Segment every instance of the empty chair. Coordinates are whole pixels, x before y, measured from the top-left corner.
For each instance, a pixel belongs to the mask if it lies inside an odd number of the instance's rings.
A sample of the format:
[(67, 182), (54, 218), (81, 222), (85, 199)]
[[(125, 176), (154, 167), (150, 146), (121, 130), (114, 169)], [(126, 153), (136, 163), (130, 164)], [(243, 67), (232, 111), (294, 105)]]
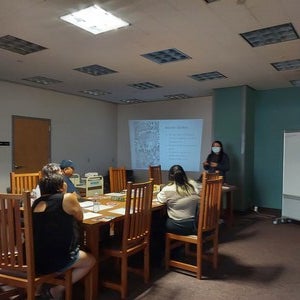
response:
[[(117, 290), (121, 293), (121, 298), (124, 299), (127, 294), (127, 281), (128, 271), (132, 271), (144, 277), (144, 281), (148, 283), (149, 277), (149, 243), (150, 233), (151, 215), (153, 186), (153, 180), (143, 183), (136, 183), (128, 182), (127, 187), (127, 191), (124, 223), (122, 235), (111, 237), (111, 240), (104, 242), (103, 251), (100, 255), (105, 259), (112, 257), (121, 260), (120, 265), (121, 269), (120, 282), (104, 281), (103, 284), (106, 287)], [(134, 268), (128, 266), (128, 257), (142, 251), (143, 253), (143, 266)]]
[(72, 269), (68, 270), (60, 276), (56, 273), (38, 276), (35, 272), (35, 267), (33, 241), (33, 237), (32, 214), (30, 200), (30, 191), (22, 194), (0, 194), (0, 254), (0, 282), (10, 286), (20, 287), (26, 290), (27, 300), (34, 300), (37, 286), (45, 282), (57, 285), (61, 285), (65, 286), (65, 299), (72, 300)]
[[(217, 268), (218, 260), (218, 245), (219, 221), (221, 202), (222, 182), (224, 177), (220, 176), (217, 178), (209, 180), (206, 178), (207, 173), (203, 171), (202, 178), (202, 187), (200, 201), (200, 205), (197, 229), (197, 235), (186, 235), (188, 236), (174, 234), (170, 233), (166, 233), (166, 244), (165, 263), (167, 271), (171, 267), (181, 269), (195, 273), (197, 278), (201, 280), (202, 272), (202, 260), (205, 259), (213, 263), (213, 268)], [(185, 246), (185, 254), (192, 254), (188, 247), (193, 244), (196, 249), (196, 251), (192, 253), (196, 258), (196, 263), (194, 264), (185, 262), (182, 260), (171, 258), (171, 250), (177, 246), (181, 246), (183, 243)], [(212, 253), (204, 250), (203, 245), (207, 242), (212, 242)]]
[(149, 175), (149, 178), (153, 178), (153, 182), (155, 185), (159, 185), (162, 184), (162, 180), (161, 165), (149, 165), (148, 171)]
[(10, 181), (11, 193), (14, 194), (21, 194), (25, 191), (30, 191), (33, 189), (35, 189), (38, 184), (40, 179), (41, 179), (41, 171), (34, 173), (22, 173), (18, 174), (14, 172), (10, 172)]
[(126, 189), (126, 171), (125, 167), (116, 168), (110, 167), (109, 170), (110, 189), (110, 192), (120, 192), (125, 189)]

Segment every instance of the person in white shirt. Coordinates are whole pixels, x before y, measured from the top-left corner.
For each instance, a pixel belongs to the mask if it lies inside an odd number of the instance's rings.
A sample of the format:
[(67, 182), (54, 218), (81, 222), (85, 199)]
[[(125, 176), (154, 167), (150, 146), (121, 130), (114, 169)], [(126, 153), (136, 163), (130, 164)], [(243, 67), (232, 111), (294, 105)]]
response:
[(200, 201), (200, 193), (198, 185), (195, 180), (188, 179), (184, 169), (179, 165), (173, 165), (169, 171), (169, 182), (157, 195), (157, 200), (162, 203), (166, 203), (168, 217), (166, 221), (166, 231), (177, 234), (185, 235), (196, 234), (195, 218), (198, 205)]

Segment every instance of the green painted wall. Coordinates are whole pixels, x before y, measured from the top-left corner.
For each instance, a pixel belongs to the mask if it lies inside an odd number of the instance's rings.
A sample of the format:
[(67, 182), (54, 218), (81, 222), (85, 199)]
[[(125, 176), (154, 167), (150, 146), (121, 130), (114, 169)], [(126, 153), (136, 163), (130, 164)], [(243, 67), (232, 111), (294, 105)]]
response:
[[(300, 130), (300, 88), (287, 88), (256, 92), (257, 95), (255, 109), (255, 137), (254, 160), (254, 180), (253, 189), (255, 197), (255, 205), (262, 207), (281, 209), (282, 181), (283, 159), (283, 134), (284, 130)], [(300, 173), (299, 175), (299, 184), (300, 182)], [(299, 157), (300, 160), (300, 152)]]
[(235, 185), (239, 188), (234, 197), (235, 209), (242, 210), (246, 210), (253, 202), (252, 192), (253, 168), (254, 114), (255, 91), (246, 86), (237, 87), (222, 89), (218, 89), (214, 91), (213, 121), (213, 133), (214, 139), (221, 140), (224, 145), (224, 150), (230, 157), (231, 168), (228, 174), (228, 182)]
[(275, 89), (266, 91), (257, 91), (245, 86), (214, 90), (214, 95), (213, 118), (213, 135), (214, 139), (220, 139), (224, 144), (224, 150), (229, 154), (231, 162), (231, 169), (228, 175), (228, 181), (233, 184), (237, 185), (239, 189), (235, 196), (235, 209), (241, 210), (245, 210), (255, 205), (268, 208), (281, 209), (283, 158), (283, 134), (285, 130), (289, 131), (300, 130), (300, 88), (292, 87), (294, 88)]

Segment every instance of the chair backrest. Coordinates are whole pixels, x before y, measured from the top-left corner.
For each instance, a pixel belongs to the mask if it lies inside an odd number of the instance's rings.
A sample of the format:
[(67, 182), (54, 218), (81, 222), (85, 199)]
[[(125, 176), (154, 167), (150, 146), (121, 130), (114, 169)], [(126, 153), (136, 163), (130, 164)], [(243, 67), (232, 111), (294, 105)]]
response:
[(116, 168), (110, 167), (109, 170), (110, 188), (110, 192), (120, 192), (125, 189), (126, 189), (126, 171), (125, 167)]
[(206, 178), (207, 180), (218, 179), (220, 175), (219, 171), (218, 170), (213, 173), (210, 173), (206, 172)]
[[(30, 197), (30, 192), (25, 192), (22, 194), (0, 194), (0, 233), (1, 231), (0, 240), (0, 269), (8, 271), (26, 272), (27, 276), (27, 280), (34, 280), (35, 276), (34, 254), (33, 246), (32, 217)], [(0, 274), (0, 283), (1, 281), (1, 272)]]
[(123, 231), (123, 236), (122, 245), (123, 251), (137, 244), (140, 244), (145, 242), (149, 242), (151, 223), (151, 211), (152, 207), (153, 187), (153, 180), (142, 183), (136, 183), (128, 182), (127, 185), (126, 203), (125, 210), (125, 217)]
[(213, 179), (207, 179), (208, 172), (203, 172), (202, 177), (202, 185), (200, 201), (200, 205), (198, 221), (198, 236), (202, 235), (202, 233), (216, 229), (219, 225), (220, 212), (221, 206), (221, 198), (223, 177), (221, 176), (216, 177)]
[(40, 170), (39, 172), (33, 173), (22, 173), (18, 174), (14, 172), (10, 172), (10, 179), (11, 193), (14, 194), (21, 194), (26, 191), (30, 191), (35, 188), (38, 184), (42, 176)]
[(149, 165), (148, 171), (149, 175), (149, 178), (153, 178), (153, 183), (157, 185), (158, 185), (162, 184), (162, 180), (161, 165)]

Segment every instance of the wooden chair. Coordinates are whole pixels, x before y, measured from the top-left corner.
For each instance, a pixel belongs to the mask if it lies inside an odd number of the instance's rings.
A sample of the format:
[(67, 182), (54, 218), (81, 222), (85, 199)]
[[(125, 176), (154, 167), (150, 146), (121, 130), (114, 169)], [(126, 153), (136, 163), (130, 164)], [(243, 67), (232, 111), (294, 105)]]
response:
[[(127, 294), (127, 282), (128, 270), (144, 277), (144, 281), (148, 283), (149, 277), (149, 250), (152, 200), (153, 188), (153, 181), (151, 180), (144, 183), (136, 183), (128, 182), (127, 187), (127, 191), (124, 223), (122, 237), (112, 237), (108, 244), (104, 244), (103, 249), (103, 254), (105, 259), (112, 257), (119, 259), (121, 262), (121, 279), (119, 284), (111, 281), (104, 281), (103, 286), (119, 291), (123, 300)], [(143, 250), (143, 267), (128, 267), (128, 258), (133, 255)]]
[(206, 173), (206, 180), (211, 180), (218, 179), (220, 175), (219, 171), (217, 171), (213, 173), (204, 172)]
[(109, 170), (110, 188), (110, 192), (120, 192), (125, 189), (126, 189), (126, 171), (125, 167), (116, 168), (110, 167)]
[(30, 191), (35, 188), (38, 184), (40, 179), (41, 179), (41, 171), (34, 173), (22, 173), (18, 174), (14, 172), (10, 172), (10, 179), (11, 193), (14, 194), (21, 194), (26, 191)]
[[(182, 269), (191, 272), (195, 273), (197, 278), (201, 280), (202, 272), (202, 260), (204, 259), (212, 262), (213, 268), (217, 268), (218, 260), (218, 244), (219, 224), (219, 220), (221, 201), (221, 194), (223, 177), (221, 176), (215, 179), (207, 180), (207, 173), (203, 172), (202, 187), (200, 201), (200, 209), (198, 219), (197, 235), (190, 235), (186, 236), (170, 233), (166, 233), (166, 242), (165, 263), (167, 271), (171, 267)], [(189, 263), (171, 258), (171, 250), (176, 247), (182, 245), (195, 245), (196, 251), (193, 253), (196, 258), (196, 264)], [(204, 251), (203, 245), (208, 242), (212, 242), (213, 246), (213, 252), (211, 253)], [(185, 251), (186, 256), (191, 253), (186, 246)]]
[(22, 194), (0, 194), (0, 278), (0, 282), (6, 285), (22, 288), (26, 290), (27, 300), (34, 300), (37, 286), (43, 283), (48, 283), (65, 286), (65, 299), (72, 300), (72, 268), (59, 275), (56, 273), (38, 276), (35, 272), (34, 252), (33, 243), (32, 213), (30, 199), (30, 192), (26, 192)]
[(153, 178), (153, 182), (155, 185), (159, 185), (162, 184), (162, 180), (161, 165), (149, 165), (148, 171), (149, 175), (149, 178)]

